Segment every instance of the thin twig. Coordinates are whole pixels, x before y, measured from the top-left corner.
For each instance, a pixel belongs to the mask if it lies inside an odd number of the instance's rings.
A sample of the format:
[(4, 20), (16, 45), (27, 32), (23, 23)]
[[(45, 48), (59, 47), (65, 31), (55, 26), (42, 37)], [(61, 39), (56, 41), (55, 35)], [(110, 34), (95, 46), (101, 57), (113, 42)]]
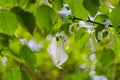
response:
[[(101, 26), (106, 26), (104, 24), (97, 22), (93, 21), (89, 19), (88, 20), (84, 20), (76, 17), (72, 17), (72, 19), (74, 19), (84, 21), (93, 23)], [(113, 27), (113, 25), (108, 25), (109, 27)]]

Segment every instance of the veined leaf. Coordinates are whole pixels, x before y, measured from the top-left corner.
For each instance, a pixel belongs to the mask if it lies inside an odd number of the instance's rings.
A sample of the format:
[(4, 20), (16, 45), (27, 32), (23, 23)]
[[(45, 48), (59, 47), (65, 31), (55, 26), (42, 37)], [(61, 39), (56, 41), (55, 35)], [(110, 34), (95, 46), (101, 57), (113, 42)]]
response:
[(101, 23), (103, 23), (106, 19), (110, 19), (109, 18), (107, 15), (101, 14), (97, 16), (96, 17), (94, 21)]
[(63, 0), (50, 0), (54, 8), (58, 10), (62, 8), (63, 6)]
[(6, 11), (0, 10), (0, 32), (11, 36), (15, 34), (14, 33), (17, 27), (18, 23), (16, 17), (12, 12), (8, 11)]
[(9, 8), (15, 6), (17, 4), (17, 0), (0, 0), (0, 4), (4, 5), (4, 8), (8, 8), (9, 6)]
[(116, 27), (120, 26), (120, 15), (119, 17), (120, 13), (120, 9), (119, 11), (120, 7), (120, 3), (119, 2), (118, 6), (117, 6), (112, 10), (111, 14), (110, 18), (111, 16), (111, 21), (114, 26)]
[(35, 68), (36, 61), (36, 57), (35, 54), (26, 46), (24, 44), (20, 50), (20, 52), (21, 56), (28, 65), (33, 69)]
[(107, 49), (105, 47), (101, 53), (99, 60), (101, 63), (103, 67), (104, 65), (105, 69), (107, 67), (114, 62), (115, 58), (115, 52), (111, 49)]
[(52, 31), (51, 30), (53, 26), (54, 26), (57, 21), (57, 14), (53, 9), (46, 5), (42, 5), (38, 6), (38, 8), (36, 10), (36, 14), (35, 14), (37, 22), (37, 23), (39, 26), (39, 28), (41, 28), (45, 30), (44, 32)]
[(92, 16), (94, 16), (97, 12), (99, 8), (99, 0), (84, 0), (83, 3), (84, 7), (89, 11)]
[(82, 3), (83, 3), (83, 0), (66, 0), (66, 2), (69, 6), (72, 11), (73, 15), (76, 17), (78, 17), (86, 20), (88, 16), (88, 12), (84, 7)]
[(99, 11), (103, 13), (104, 14), (109, 15), (109, 6), (103, 1), (105, 0), (100, 0), (100, 4)]
[(17, 66), (16, 68), (8, 69), (7, 68), (4, 74), (4, 80), (17, 80), (15, 79), (20, 80), (23, 79), (21, 77), (21, 73), (19, 68)]
[(23, 10), (19, 7), (14, 7), (10, 10), (12, 11), (16, 14), (17, 18), (23, 27), (24, 27), (31, 33), (33, 33), (33, 31), (36, 25), (36, 21), (34, 15), (31, 13)]
[(23, 69), (21, 69), (22, 80), (31, 80), (31, 78), (29, 74)]
[(26, 7), (29, 1), (30, 0), (19, 0), (17, 1), (18, 5), (18, 6), (22, 7)]

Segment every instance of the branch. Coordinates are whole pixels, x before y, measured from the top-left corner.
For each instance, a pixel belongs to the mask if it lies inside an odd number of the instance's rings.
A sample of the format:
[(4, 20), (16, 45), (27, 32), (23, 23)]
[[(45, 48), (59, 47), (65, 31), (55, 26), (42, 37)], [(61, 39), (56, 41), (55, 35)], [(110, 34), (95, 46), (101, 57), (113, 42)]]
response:
[[(91, 19), (85, 20), (75, 17), (72, 17), (72, 19), (80, 20), (83, 21), (90, 22), (96, 24), (100, 26), (106, 26), (104, 24), (97, 22), (90, 20)], [(108, 25), (109, 27), (113, 27), (113, 25)]]

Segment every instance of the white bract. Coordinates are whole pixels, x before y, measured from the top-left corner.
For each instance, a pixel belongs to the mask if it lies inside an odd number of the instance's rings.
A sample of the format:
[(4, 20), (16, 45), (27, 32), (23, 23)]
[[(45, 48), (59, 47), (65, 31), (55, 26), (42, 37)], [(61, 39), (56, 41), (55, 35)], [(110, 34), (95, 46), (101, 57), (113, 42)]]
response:
[(38, 4), (43, 5), (48, 5), (48, 0), (40, 0), (40, 3)]
[(30, 42), (29, 40), (27, 44), (29, 48), (33, 51), (39, 51), (43, 46), (43, 42), (41, 42), (37, 43), (35, 39), (31, 39)]
[(81, 28), (85, 27), (83, 28), (86, 28), (88, 33), (93, 33), (94, 31), (94, 27), (91, 23), (82, 21), (79, 21), (79, 27)]
[(59, 11), (58, 12), (61, 16), (63, 18), (68, 17), (66, 16), (71, 15), (72, 11), (71, 13), (71, 10), (69, 10), (65, 7), (68, 7), (68, 5), (64, 4), (63, 8)]
[(41, 42), (37, 43), (35, 39), (32, 39), (28, 41), (25, 39), (20, 39), (21, 44), (23, 45), (27, 45), (31, 50), (36, 52), (40, 50), (43, 46), (43, 42)]
[(98, 32), (98, 40), (103, 40), (103, 33), (108, 31), (106, 30), (108, 29), (103, 29), (103, 30)]
[(50, 34), (49, 33), (46, 37), (47, 40), (52, 40), (53, 36)]
[(1, 62), (2, 60), (2, 65), (6, 66), (6, 62), (9, 60), (5, 57), (2, 57)]
[(54, 36), (48, 48), (48, 52), (50, 55), (53, 62), (57, 67), (61, 69), (62, 68), (61, 65), (68, 59), (68, 55), (65, 53), (64, 48), (64, 42), (67, 42), (68, 44), (68, 40), (64, 32), (59, 32), (61, 33), (56, 33), (56, 34), (55, 38)]
[(95, 37), (96, 36), (91, 36), (87, 43), (87, 44), (91, 51), (91, 53), (94, 53), (97, 49), (97, 41)]
[(97, 75), (93, 77), (93, 80), (109, 80), (104, 76), (99, 76)]
[(91, 61), (93, 61), (97, 58), (96, 57), (95, 53), (92, 53), (92, 55), (91, 53), (89, 57)]
[(109, 29), (108, 32), (110, 39), (107, 45), (106, 44), (106, 48), (109, 48), (113, 46), (114, 44), (115, 46), (114, 35), (113, 34)]

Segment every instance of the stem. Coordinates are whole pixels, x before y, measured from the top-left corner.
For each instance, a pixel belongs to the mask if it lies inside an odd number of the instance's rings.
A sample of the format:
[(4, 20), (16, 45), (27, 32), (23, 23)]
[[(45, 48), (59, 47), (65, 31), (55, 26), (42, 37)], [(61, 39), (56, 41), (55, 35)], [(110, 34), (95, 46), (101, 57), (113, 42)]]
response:
[[(74, 19), (83, 21), (90, 22), (96, 24), (100, 26), (106, 26), (104, 24), (97, 22), (93, 21), (89, 19), (88, 20), (84, 20), (80, 18), (74, 17), (71, 18)], [(113, 27), (113, 25), (108, 25), (109, 27)]]

